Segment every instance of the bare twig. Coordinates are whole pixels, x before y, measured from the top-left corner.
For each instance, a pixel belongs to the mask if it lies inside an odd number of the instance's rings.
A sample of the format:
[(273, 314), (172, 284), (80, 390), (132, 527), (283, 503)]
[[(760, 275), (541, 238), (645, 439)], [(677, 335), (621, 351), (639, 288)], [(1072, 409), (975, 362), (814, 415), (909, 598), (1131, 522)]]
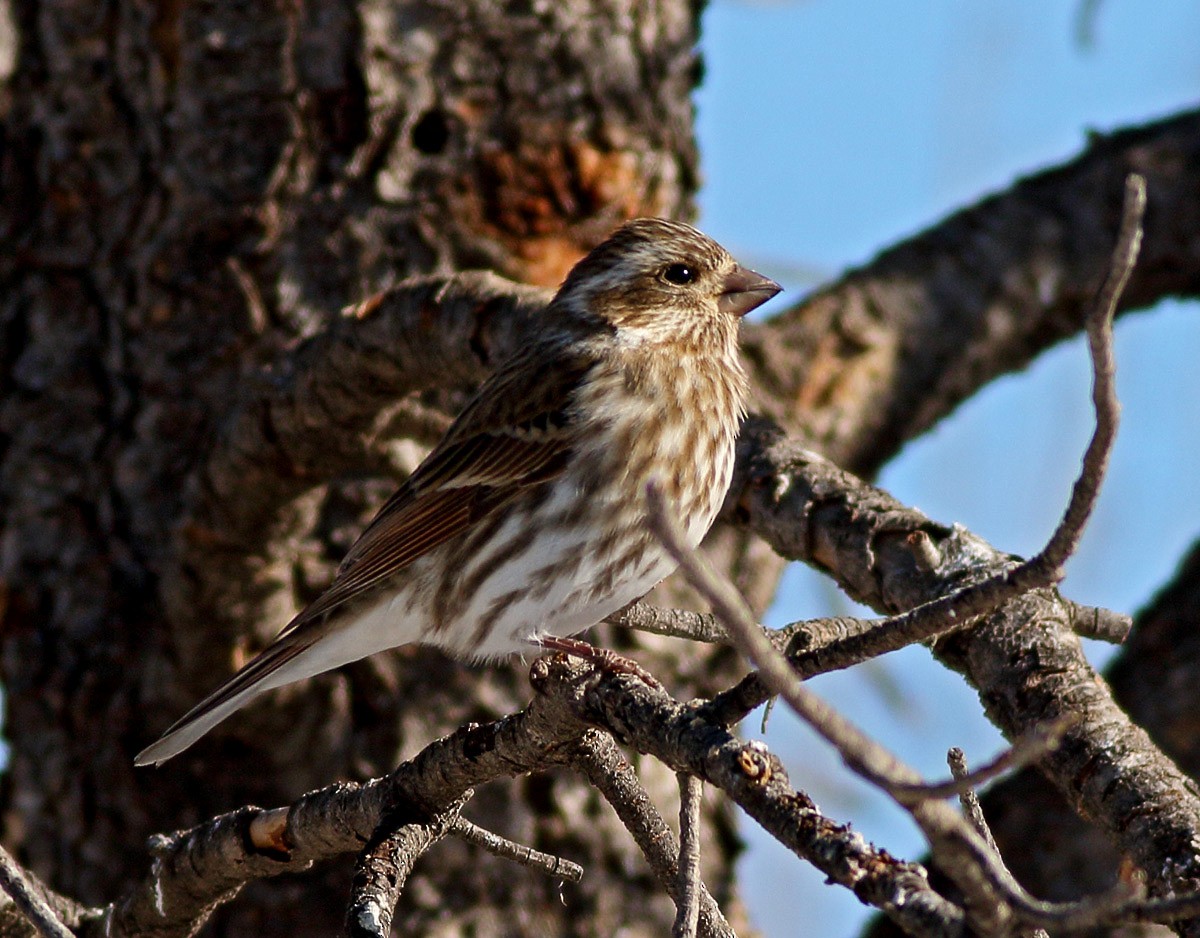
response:
[(707, 559), (689, 547), (677, 522), (667, 514), (666, 505), (658, 486), (652, 482), (647, 488), (651, 528), (675, 561), (690, 585), (704, 597), (774, 692), (785, 699), (803, 719), (836, 748), (848, 766), (905, 806), (928, 839), (939, 864), (964, 893), (972, 920), (986, 933), (1003, 932), (1017, 923), (1033, 926), (1079, 927), (1106, 920), (1131, 900), (1124, 885), (1093, 899), (1075, 903), (1045, 903), (1031, 897), (1010, 875), (1000, 859), (965, 821), (941, 802), (929, 798), (918, 774), (871, 740), (803, 686), (784, 657), (765, 636), (736, 589), (709, 564)]
[(1141, 241), (1146, 196), (1144, 179), (1134, 173), (1128, 177), (1121, 223), (1108, 274), (1085, 322), (1093, 368), (1093, 403), (1097, 426), (1084, 454), (1081, 470), (1062, 518), (1041, 552), (1032, 558), (976, 584), (891, 619), (861, 636), (864, 648), (858, 653), (873, 657), (885, 643), (888, 650), (942, 634), (950, 624), (960, 626), (1025, 592), (1054, 585), (1062, 578), (1064, 564), (1074, 552), (1096, 502), (1114, 442), (1119, 418), (1119, 405), (1115, 392), (1115, 366), (1112, 345), (1112, 318), (1135, 264)]
[(1084, 456), (1082, 469), (1061, 522), (1040, 554), (1025, 564), (1033, 571), (1045, 571), (1046, 576), (1061, 578), (1063, 565), (1076, 550), (1083, 530), (1097, 500), (1117, 431), (1120, 407), (1115, 388), (1115, 358), (1112, 341), (1112, 323), (1118, 304), (1135, 266), (1143, 237), (1142, 224), (1146, 203), (1146, 182), (1139, 174), (1131, 174), (1127, 177), (1121, 223), (1108, 274), (1086, 320), (1086, 331), (1093, 368), (1092, 400), (1097, 424)]
[[(800, 716), (837, 749), (845, 762), (856, 772), (902, 801), (911, 787), (920, 786), (920, 778), (859, 732), (848, 721), (804, 687), (784, 656), (770, 641), (735, 588), (713, 568), (706, 558), (689, 547), (677, 521), (670, 516), (659, 486), (652, 481), (646, 488), (650, 528), (674, 560), (688, 583), (708, 601), (739, 647), (759, 670), (770, 690), (785, 699)], [(927, 797), (920, 793), (914, 800), (923, 800)]]
[(4, 848), (0, 846), (0, 885), (21, 912), (36, 928), (43, 938), (72, 938), (72, 933), (48, 904), (16, 861)]
[(654, 634), (683, 638), (694, 641), (712, 644), (726, 644), (730, 641), (727, 633), (713, 615), (678, 609), (669, 609), (642, 602), (636, 602), (607, 617), (605, 621), (611, 624)]
[[(1144, 179), (1134, 173), (1128, 176), (1120, 229), (1106, 278), (1087, 316), (1086, 328), (1093, 367), (1093, 403), (1097, 424), (1083, 457), (1082, 466), (1063, 517), (1041, 552), (1027, 561), (1006, 568), (974, 584), (887, 619), (865, 622), (799, 655), (805, 663), (797, 669), (806, 676), (835, 667), (841, 667), (940, 636), (966, 626), (977, 617), (1026, 592), (1056, 584), (1062, 577), (1064, 564), (1077, 547), (1082, 531), (1095, 505), (1116, 434), (1120, 408), (1115, 394), (1112, 319), (1138, 257), (1146, 199)], [(1072, 605), (1072, 624), (1083, 633), (1112, 640), (1122, 640), (1129, 630), (1129, 618), (1106, 610), (1093, 610), (1091, 615)], [(730, 721), (764, 701), (767, 691), (752, 675), (729, 694), (713, 701), (711, 713)], [(927, 536), (919, 531), (912, 535), (930, 556), (928, 562), (935, 567), (939, 559)], [(804, 629), (807, 625), (799, 622), (794, 628)]]
[[(960, 748), (952, 747), (947, 753), (947, 760), (953, 778), (962, 785), (958, 794), (964, 817), (985, 842), (992, 853), (1003, 863), (1003, 858), (990, 828), (985, 818), (977, 795), (972, 785), (974, 779), (978, 777), (978, 769), (974, 772), (968, 770), (964, 753)], [(1044, 929), (1034, 928), (1027, 933), (1027, 938), (1049, 938)]]
[(447, 834), (469, 796), (464, 796), (448, 809), (432, 817), (400, 821), (396, 816), (390, 817), (360, 853), (351, 888), (351, 896), (346, 915), (346, 925), (349, 938), (389, 938), (396, 903), (418, 858)]
[(541, 872), (556, 879), (576, 883), (581, 882), (584, 872), (582, 867), (566, 859), (535, 850), (502, 837), (475, 824), (460, 815), (452, 820), (448, 832), (453, 835), (496, 856)]
[[(576, 746), (568, 747), (568, 764), (585, 775), (612, 807), (641, 850), (656, 877), (675, 901), (679, 904), (679, 844), (632, 769), (609, 735), (592, 729)], [(734, 938), (734, 933), (702, 881), (698, 881), (698, 934), (704, 938)]]
[(1067, 606), (1072, 630), (1079, 636), (1119, 645), (1124, 643), (1132, 630), (1133, 621), (1131, 616), (1101, 607), (1081, 605), (1072, 603)]
[(948, 750), (947, 761), (954, 779), (963, 783), (963, 787), (958, 792), (959, 801), (968, 822), (984, 840), (990, 849), (999, 855), (999, 849), (989, 826), (986, 821), (977, 795), (970, 781), (972, 773), (968, 770), (964, 751), (956, 746)]
[(1093, 371), (1092, 401), (1096, 419), (1094, 432), (1084, 453), (1082, 467), (1061, 520), (1041, 552), (1029, 560), (951, 596), (918, 608), (908, 615), (903, 629), (922, 629), (925, 619), (947, 617), (964, 624), (968, 619), (987, 612), (1019, 594), (1056, 584), (1062, 578), (1064, 565), (1077, 548), (1085, 526), (1095, 506), (1115, 440), (1120, 409), (1115, 390), (1115, 366), (1112, 331), (1113, 316), (1136, 263), (1142, 238), (1142, 223), (1146, 200), (1145, 180), (1132, 173), (1127, 178), (1121, 222), (1108, 274), (1085, 320)]
[[(800, 620), (768, 632), (773, 642), (796, 658), (794, 664), (805, 677), (850, 667), (886, 652), (898, 650), (914, 642), (896, 636), (894, 647), (880, 644), (895, 617), (873, 618), (835, 616)], [(730, 644), (730, 637), (714, 614), (662, 607), (638, 601), (607, 617), (607, 623), (644, 632), (711, 644)], [(1067, 601), (1073, 630), (1081, 636), (1118, 644), (1124, 643), (1132, 626), (1132, 617), (1105, 608), (1083, 605)], [(865, 646), (861, 638), (869, 633), (875, 633), (871, 646)]]
[[(775, 646), (783, 648), (794, 671), (803, 678), (848, 668), (886, 653), (957, 630), (963, 625), (951, 617), (925, 637), (911, 635), (904, 626), (905, 615), (871, 619), (841, 616), (802, 620), (766, 633)], [(612, 617), (608, 621), (656, 633), (728, 644), (730, 637), (711, 614), (649, 608), (643, 613), (641, 602), (630, 608), (628, 622), (622, 616)], [(712, 698), (705, 706), (705, 717), (730, 726), (770, 698), (770, 692), (756, 673), (751, 673), (737, 684)], [(1127, 636), (1133, 622), (1129, 616), (1102, 608), (1080, 605), (1063, 599), (1063, 604), (1077, 635), (1120, 644)], [(903, 624), (897, 630), (891, 626), (898, 621)]]
[(961, 797), (976, 787), (1006, 772), (1035, 762), (1048, 752), (1057, 747), (1068, 730), (1078, 723), (1078, 714), (1067, 713), (1048, 723), (1037, 726), (1030, 732), (1018, 738), (1012, 746), (1005, 749), (991, 761), (970, 772), (965, 770), (961, 777), (954, 772), (951, 779), (943, 782), (926, 782), (915, 785), (898, 785), (893, 793), (903, 802), (950, 797), (954, 795)]
[(680, 795), (680, 848), (679, 857), (677, 913), (672, 932), (672, 938), (695, 938), (699, 915), (700, 851), (699, 828), (700, 820), (699, 815), (703, 784), (698, 778), (686, 773), (678, 773)]
[[(1192, 895), (1196, 881), (1191, 869), (1174, 866), (1172, 845), (1200, 837), (1200, 809), (1185, 775), (1131, 723), (1081, 653), (1078, 642), (1066, 630), (1068, 616), (1065, 603), (1055, 594), (1044, 591), (1026, 596), (990, 616), (980, 631), (938, 648), (945, 660), (972, 680), (992, 706), (988, 713), (1005, 733), (1017, 736), (1067, 708), (1082, 715), (1081, 723), (1067, 734), (1069, 743), (1046, 756), (1046, 771), (1072, 802), (1103, 826), (1115, 845), (1147, 873), (1157, 888)], [(816, 562), (831, 570), (852, 596), (879, 609), (918, 603), (946, 588), (945, 571), (915, 571), (908, 550), (911, 531), (934, 531), (943, 554), (954, 559), (951, 576), (995, 568), (1008, 562), (1006, 557), (961, 527), (946, 528), (804, 449), (801, 444), (774, 434), (760, 444), (757, 469), (766, 484), (756, 485), (743, 496), (749, 524), (786, 557)], [(1110, 921), (1143, 907), (1120, 901), (1119, 894), (1100, 906), (1065, 911), (1079, 920)], [(1162, 825), (1163, 837), (1148, 839), (1140, 835), (1145, 818), (1151, 814)], [(1028, 911), (1049, 920), (1051, 911), (1032, 906)], [(1145, 911), (1145, 921), (1159, 912)]]

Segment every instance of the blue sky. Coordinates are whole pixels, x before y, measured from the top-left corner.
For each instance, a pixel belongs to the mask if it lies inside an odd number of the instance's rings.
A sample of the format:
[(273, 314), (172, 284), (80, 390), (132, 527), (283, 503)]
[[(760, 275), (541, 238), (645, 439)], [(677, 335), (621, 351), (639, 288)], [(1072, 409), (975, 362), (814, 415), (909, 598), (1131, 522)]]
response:
[[(802, 0), (754, 3), (716, 0), (705, 13), (703, 46), (708, 74), (697, 101), (705, 186), (701, 194), (701, 226), (789, 289), (775, 309), (894, 242), (1028, 173), (1070, 158), (1083, 147), (1088, 130), (1111, 130), (1193, 107), (1200, 98), (1200, 9), (1190, 0), (1101, 0), (1089, 44), (1081, 45), (1077, 31), (1080, 0)], [(1170, 575), (1182, 552), (1200, 533), (1200, 382), (1195, 376), (1200, 323), (1197, 307), (1171, 302), (1117, 326), (1118, 384), (1124, 407), (1122, 429), (1103, 499), (1063, 588), (1074, 599), (1134, 613)], [(882, 475), (881, 485), (942, 522), (961, 522), (1006, 551), (1035, 552), (1058, 520), (1090, 431), (1089, 368), (1081, 341), (1055, 348), (1022, 374), (1003, 378), (905, 451)], [(944, 776), (946, 748), (961, 745), (973, 763), (985, 759), (1001, 745), (971, 690), (915, 648), (813, 683), (858, 723), (929, 775)], [(757, 923), (769, 938), (853, 935), (868, 911), (746, 823), (745, 892)], [(802, 786), (835, 818), (851, 821), (869, 839), (903, 856), (920, 855), (921, 840), (905, 817), (848, 776), (834, 755), (780, 708), (764, 736)], [(850, 607), (823, 579), (798, 567), (788, 573), (769, 621), (778, 624)], [(1109, 650), (1090, 644), (1089, 653), (1101, 663)]]

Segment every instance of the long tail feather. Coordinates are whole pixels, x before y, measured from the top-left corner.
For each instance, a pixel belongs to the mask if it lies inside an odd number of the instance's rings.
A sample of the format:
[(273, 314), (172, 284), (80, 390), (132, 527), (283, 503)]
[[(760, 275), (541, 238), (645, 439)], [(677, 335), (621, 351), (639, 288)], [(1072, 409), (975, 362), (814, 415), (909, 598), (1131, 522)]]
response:
[(186, 749), (219, 723), (266, 691), (320, 672), (328, 668), (322, 663), (314, 663), (305, 668), (305, 651), (311, 647), (312, 641), (291, 634), (276, 642), (251, 661), (228, 681), (199, 703), (167, 730), (162, 737), (135, 757), (135, 765), (142, 766), (152, 764), (158, 765)]

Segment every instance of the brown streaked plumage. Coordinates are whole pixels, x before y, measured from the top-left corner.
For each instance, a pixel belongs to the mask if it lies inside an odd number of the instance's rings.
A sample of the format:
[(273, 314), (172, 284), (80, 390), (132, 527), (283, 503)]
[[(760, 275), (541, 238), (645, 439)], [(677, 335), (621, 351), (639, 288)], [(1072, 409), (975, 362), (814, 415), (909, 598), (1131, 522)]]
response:
[(483, 384), (435, 449), (383, 507), (348, 553), (328, 590), (292, 620), (271, 645), (136, 757), (138, 764), (159, 763), (173, 756), (262, 692), (397, 645), (425, 641), (462, 658), (490, 658), (530, 650), (541, 637), (573, 635), (643, 594), (675, 567), (645, 527), (645, 483), (658, 479), (695, 544), (706, 534), (728, 487), (747, 384), (735, 350), (738, 318), (779, 292), (777, 284), (741, 267), (720, 246), (689, 226), (659, 219), (638, 219), (623, 226), (575, 266), (542, 317), (538, 336)]

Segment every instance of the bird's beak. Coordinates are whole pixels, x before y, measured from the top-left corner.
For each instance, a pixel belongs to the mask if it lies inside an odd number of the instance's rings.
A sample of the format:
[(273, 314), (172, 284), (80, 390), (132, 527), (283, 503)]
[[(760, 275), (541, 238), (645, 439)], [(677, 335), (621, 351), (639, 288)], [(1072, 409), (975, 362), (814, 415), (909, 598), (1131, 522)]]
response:
[(718, 308), (724, 313), (738, 317), (742, 317), (778, 294), (783, 289), (776, 282), (754, 271), (736, 265), (731, 273), (725, 277), (722, 293), (717, 298)]

